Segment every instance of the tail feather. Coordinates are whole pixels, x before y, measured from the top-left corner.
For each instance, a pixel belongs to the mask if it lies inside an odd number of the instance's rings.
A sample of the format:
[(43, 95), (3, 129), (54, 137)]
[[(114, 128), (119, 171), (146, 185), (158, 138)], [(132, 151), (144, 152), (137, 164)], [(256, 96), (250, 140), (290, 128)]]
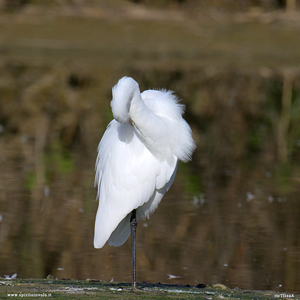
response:
[(129, 237), (131, 232), (130, 229), (130, 219), (131, 213), (129, 213), (119, 224), (115, 230), (112, 233), (108, 241), (108, 244), (111, 246), (115, 246), (115, 247), (123, 245), (127, 240)]

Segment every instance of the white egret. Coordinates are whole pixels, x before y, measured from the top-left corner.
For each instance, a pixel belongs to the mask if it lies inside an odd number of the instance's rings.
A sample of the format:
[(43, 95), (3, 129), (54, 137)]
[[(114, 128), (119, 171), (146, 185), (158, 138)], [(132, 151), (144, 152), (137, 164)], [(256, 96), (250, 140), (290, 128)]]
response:
[(113, 87), (111, 106), (114, 118), (108, 126), (98, 146), (98, 155), (95, 168), (96, 172), (95, 182), (98, 186), (98, 192), (99, 204), (95, 222), (94, 243), (94, 248), (102, 248), (107, 241), (109, 245), (116, 246), (123, 245), (131, 234), (132, 238), (132, 257), (133, 269), (132, 288), (136, 290), (135, 236), (137, 223), (139, 219), (147, 217), (154, 212), (162, 198), (173, 183), (177, 167), (178, 159), (186, 162), (190, 160), (195, 147), (190, 126), (182, 117), (184, 106), (178, 103), (178, 98), (170, 91), (147, 90), (141, 93), (137, 82), (129, 77), (124, 77)]

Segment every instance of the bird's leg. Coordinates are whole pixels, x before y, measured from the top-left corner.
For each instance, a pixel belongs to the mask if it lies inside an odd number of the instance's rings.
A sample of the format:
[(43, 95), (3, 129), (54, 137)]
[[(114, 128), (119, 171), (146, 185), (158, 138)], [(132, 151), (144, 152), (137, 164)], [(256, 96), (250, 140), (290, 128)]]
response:
[(136, 209), (134, 209), (131, 214), (130, 223), (131, 231), (131, 235), (132, 253), (132, 267), (133, 271), (132, 282), (132, 288), (134, 291), (137, 290), (136, 279), (136, 232), (137, 224), (136, 213)]

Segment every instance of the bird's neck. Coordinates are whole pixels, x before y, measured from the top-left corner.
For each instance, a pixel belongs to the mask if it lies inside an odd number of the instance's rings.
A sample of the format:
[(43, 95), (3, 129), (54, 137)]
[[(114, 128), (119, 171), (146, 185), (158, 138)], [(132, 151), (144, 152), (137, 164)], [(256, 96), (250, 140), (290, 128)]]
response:
[(145, 115), (145, 114), (149, 113), (149, 109), (148, 108), (143, 101), (141, 95), (139, 91), (134, 91), (130, 106), (129, 112), (130, 118), (134, 123), (139, 123), (139, 120), (143, 120), (142, 119)]

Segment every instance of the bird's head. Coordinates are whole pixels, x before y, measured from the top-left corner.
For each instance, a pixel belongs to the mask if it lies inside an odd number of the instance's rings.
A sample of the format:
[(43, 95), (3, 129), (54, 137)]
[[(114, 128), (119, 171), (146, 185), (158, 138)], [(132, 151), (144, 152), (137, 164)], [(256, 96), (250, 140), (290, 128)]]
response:
[(130, 107), (131, 101), (136, 93), (140, 93), (139, 86), (137, 82), (133, 79), (129, 77), (122, 77), (118, 82), (113, 88), (112, 91), (112, 96), (111, 106), (113, 115), (116, 120), (121, 123), (125, 123), (129, 121), (130, 119), (129, 111)]

